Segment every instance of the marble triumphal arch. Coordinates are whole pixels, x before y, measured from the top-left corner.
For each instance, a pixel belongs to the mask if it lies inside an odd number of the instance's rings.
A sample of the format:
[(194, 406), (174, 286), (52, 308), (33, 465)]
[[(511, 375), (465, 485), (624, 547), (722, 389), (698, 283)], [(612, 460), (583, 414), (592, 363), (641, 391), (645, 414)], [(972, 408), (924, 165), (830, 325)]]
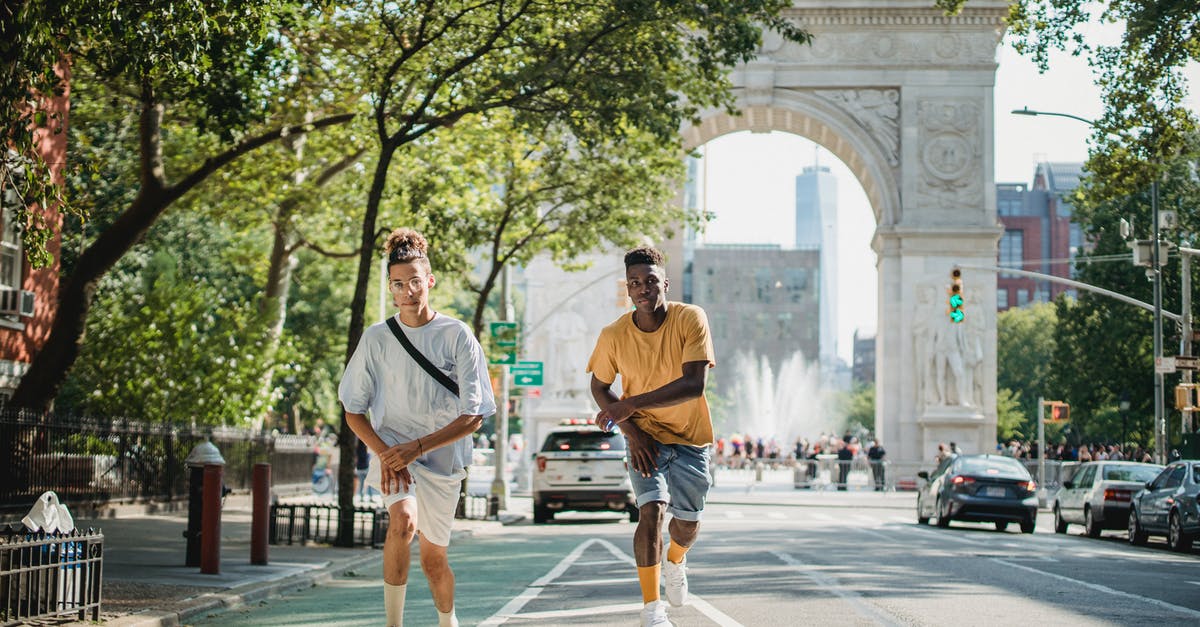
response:
[[(894, 461), (929, 461), (939, 442), (956, 441), (965, 452), (985, 452), (994, 448), (996, 428), (996, 275), (966, 270), (963, 276), (968, 303), (966, 322), (952, 325), (946, 314), (946, 291), (953, 265), (993, 266), (1002, 229), (997, 222), (993, 174), (993, 94), (997, 52), (1009, 3), (1005, 0), (972, 0), (961, 15), (949, 17), (932, 7), (933, 0), (796, 0), (785, 14), (814, 35), (812, 46), (800, 46), (768, 34), (756, 59), (733, 70), (740, 116), (714, 110), (704, 114), (699, 124), (683, 130), (689, 149), (727, 133), (785, 131), (809, 138), (835, 154), (855, 173), (871, 202), (877, 226), (871, 246), (877, 254), (879, 311), (876, 341), (876, 429)], [(677, 264), (668, 269), (680, 285), (682, 268)]]
[[(741, 115), (709, 110), (696, 125), (682, 130), (689, 149), (733, 131), (784, 131), (810, 138), (835, 154), (855, 173), (870, 200), (877, 226), (872, 245), (877, 254), (879, 310), (876, 343), (876, 429), (894, 462), (930, 461), (938, 442), (956, 441), (965, 452), (991, 450), (995, 441), (995, 274), (965, 270), (966, 319), (963, 324), (951, 325), (946, 314), (946, 292), (952, 265), (994, 266), (1001, 229), (997, 222), (993, 178), (993, 93), (997, 49), (1003, 30), (1008, 0), (972, 0), (960, 16), (948, 17), (932, 7), (933, 0), (795, 0), (786, 15), (814, 34), (812, 46), (797, 46), (768, 35), (756, 59), (732, 71)], [(592, 255), (587, 271), (567, 272), (545, 257), (524, 267), (519, 287), (526, 293), (522, 358), (544, 361), (546, 384), (522, 402), (526, 444), (537, 447), (548, 429), (563, 418), (587, 418), (595, 414), (582, 364), (599, 329), (627, 310), (620, 253)], [(666, 242), (673, 284), (682, 285), (683, 242)], [(528, 480), (528, 454), (518, 457), (518, 479)], [(897, 477), (915, 475), (914, 466), (902, 466)]]

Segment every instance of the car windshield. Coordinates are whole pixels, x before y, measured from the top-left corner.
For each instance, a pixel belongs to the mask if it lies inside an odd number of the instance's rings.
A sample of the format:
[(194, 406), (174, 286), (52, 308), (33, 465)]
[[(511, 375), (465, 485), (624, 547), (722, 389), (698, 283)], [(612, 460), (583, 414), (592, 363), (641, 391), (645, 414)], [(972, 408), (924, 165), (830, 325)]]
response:
[(542, 448), (542, 452), (569, 451), (625, 451), (625, 440), (618, 432), (606, 433), (599, 431), (580, 431), (575, 432), (552, 433), (547, 438)]
[(1029, 478), (1028, 472), (1020, 463), (1013, 459), (1001, 457), (966, 457), (961, 460), (960, 474), (966, 474), (980, 476), (990, 475), (995, 476), (1003, 476), (1011, 478)]
[(1112, 481), (1125, 481), (1143, 483), (1151, 481), (1161, 472), (1161, 467), (1152, 465), (1110, 465), (1104, 467), (1103, 476), (1103, 480)]

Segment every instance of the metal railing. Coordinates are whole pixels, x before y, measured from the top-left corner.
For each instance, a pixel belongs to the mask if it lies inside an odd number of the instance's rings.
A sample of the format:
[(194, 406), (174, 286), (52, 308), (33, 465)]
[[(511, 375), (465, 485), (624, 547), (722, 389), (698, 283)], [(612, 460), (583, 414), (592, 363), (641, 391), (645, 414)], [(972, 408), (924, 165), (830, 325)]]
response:
[(26, 511), (43, 492), (53, 489), (65, 504), (100, 504), (108, 502), (167, 501), (186, 498), (188, 473), (183, 461), (194, 446), (209, 439), (217, 446), (225, 460), (224, 482), (232, 489), (250, 489), (254, 463), (271, 462), (273, 484), (310, 484), (314, 442), (306, 436), (273, 436), (234, 428), (198, 428), (113, 419), (42, 414), (0, 409), (0, 469), (0, 511)]
[[(332, 544), (337, 540), (340, 527), (339, 506), (331, 504), (275, 504), (270, 507), (269, 544), (304, 545), (311, 543)], [(355, 508), (353, 546), (369, 546), (376, 548), (382, 547), (387, 527), (388, 513), (384, 508)]]
[(63, 618), (98, 621), (100, 615), (102, 580), (103, 534), (92, 530), (61, 534), (29, 533), (11, 528), (0, 533), (0, 624), (27, 624), (30, 619)]

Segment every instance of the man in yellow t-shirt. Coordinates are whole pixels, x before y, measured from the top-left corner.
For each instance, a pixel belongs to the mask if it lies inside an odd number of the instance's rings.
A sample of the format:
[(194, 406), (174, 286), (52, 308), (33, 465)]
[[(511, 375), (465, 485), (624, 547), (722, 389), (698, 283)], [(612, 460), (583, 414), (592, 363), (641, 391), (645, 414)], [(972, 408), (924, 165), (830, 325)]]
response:
[[(641, 514), (634, 538), (634, 552), (644, 604), (642, 625), (669, 626), (665, 603), (659, 599), (660, 571), (668, 602), (677, 607), (687, 601), (686, 552), (695, 542), (711, 479), (708, 467), (713, 434), (711, 419), (704, 393), (708, 369), (716, 363), (706, 315), (700, 307), (666, 300), (668, 285), (661, 252), (648, 246), (630, 250), (625, 256), (627, 291), (635, 306), (634, 313), (623, 315), (601, 332), (588, 365), (592, 395), (601, 409), (595, 422), (606, 431), (619, 427), (628, 442), (631, 479)], [(665, 564), (660, 564), (663, 519), (668, 510), (673, 516), (667, 528), (671, 539)], [(623, 395), (619, 400), (611, 387), (619, 373)]]

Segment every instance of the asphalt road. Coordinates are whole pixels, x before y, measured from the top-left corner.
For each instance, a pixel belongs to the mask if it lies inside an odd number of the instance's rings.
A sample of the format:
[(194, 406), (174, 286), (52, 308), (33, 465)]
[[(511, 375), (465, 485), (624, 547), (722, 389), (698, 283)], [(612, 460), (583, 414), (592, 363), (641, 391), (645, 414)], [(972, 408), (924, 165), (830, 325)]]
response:
[[(948, 529), (917, 525), (911, 499), (801, 495), (781, 489), (750, 494), (729, 486), (713, 494), (698, 544), (689, 555), (692, 603), (669, 611), (675, 625), (1009, 625), (1017, 623), (1056, 625), (1200, 624), (1200, 552), (1173, 554), (1157, 539), (1145, 548), (1129, 547), (1122, 532), (1108, 532), (1100, 539), (1052, 534), (1052, 517), (1043, 514), (1033, 535), (995, 531), (990, 525), (954, 524)], [(634, 526), (619, 517), (599, 514), (567, 514), (549, 525), (516, 524), (455, 543), (450, 554), (458, 580), (458, 615), (463, 625), (636, 625), (641, 604), (630, 549)], [(375, 567), (295, 595), (216, 615), (196, 625), (377, 625), (382, 623), (381, 573)], [(437, 618), (415, 559), (405, 619), (412, 625), (434, 625)]]

